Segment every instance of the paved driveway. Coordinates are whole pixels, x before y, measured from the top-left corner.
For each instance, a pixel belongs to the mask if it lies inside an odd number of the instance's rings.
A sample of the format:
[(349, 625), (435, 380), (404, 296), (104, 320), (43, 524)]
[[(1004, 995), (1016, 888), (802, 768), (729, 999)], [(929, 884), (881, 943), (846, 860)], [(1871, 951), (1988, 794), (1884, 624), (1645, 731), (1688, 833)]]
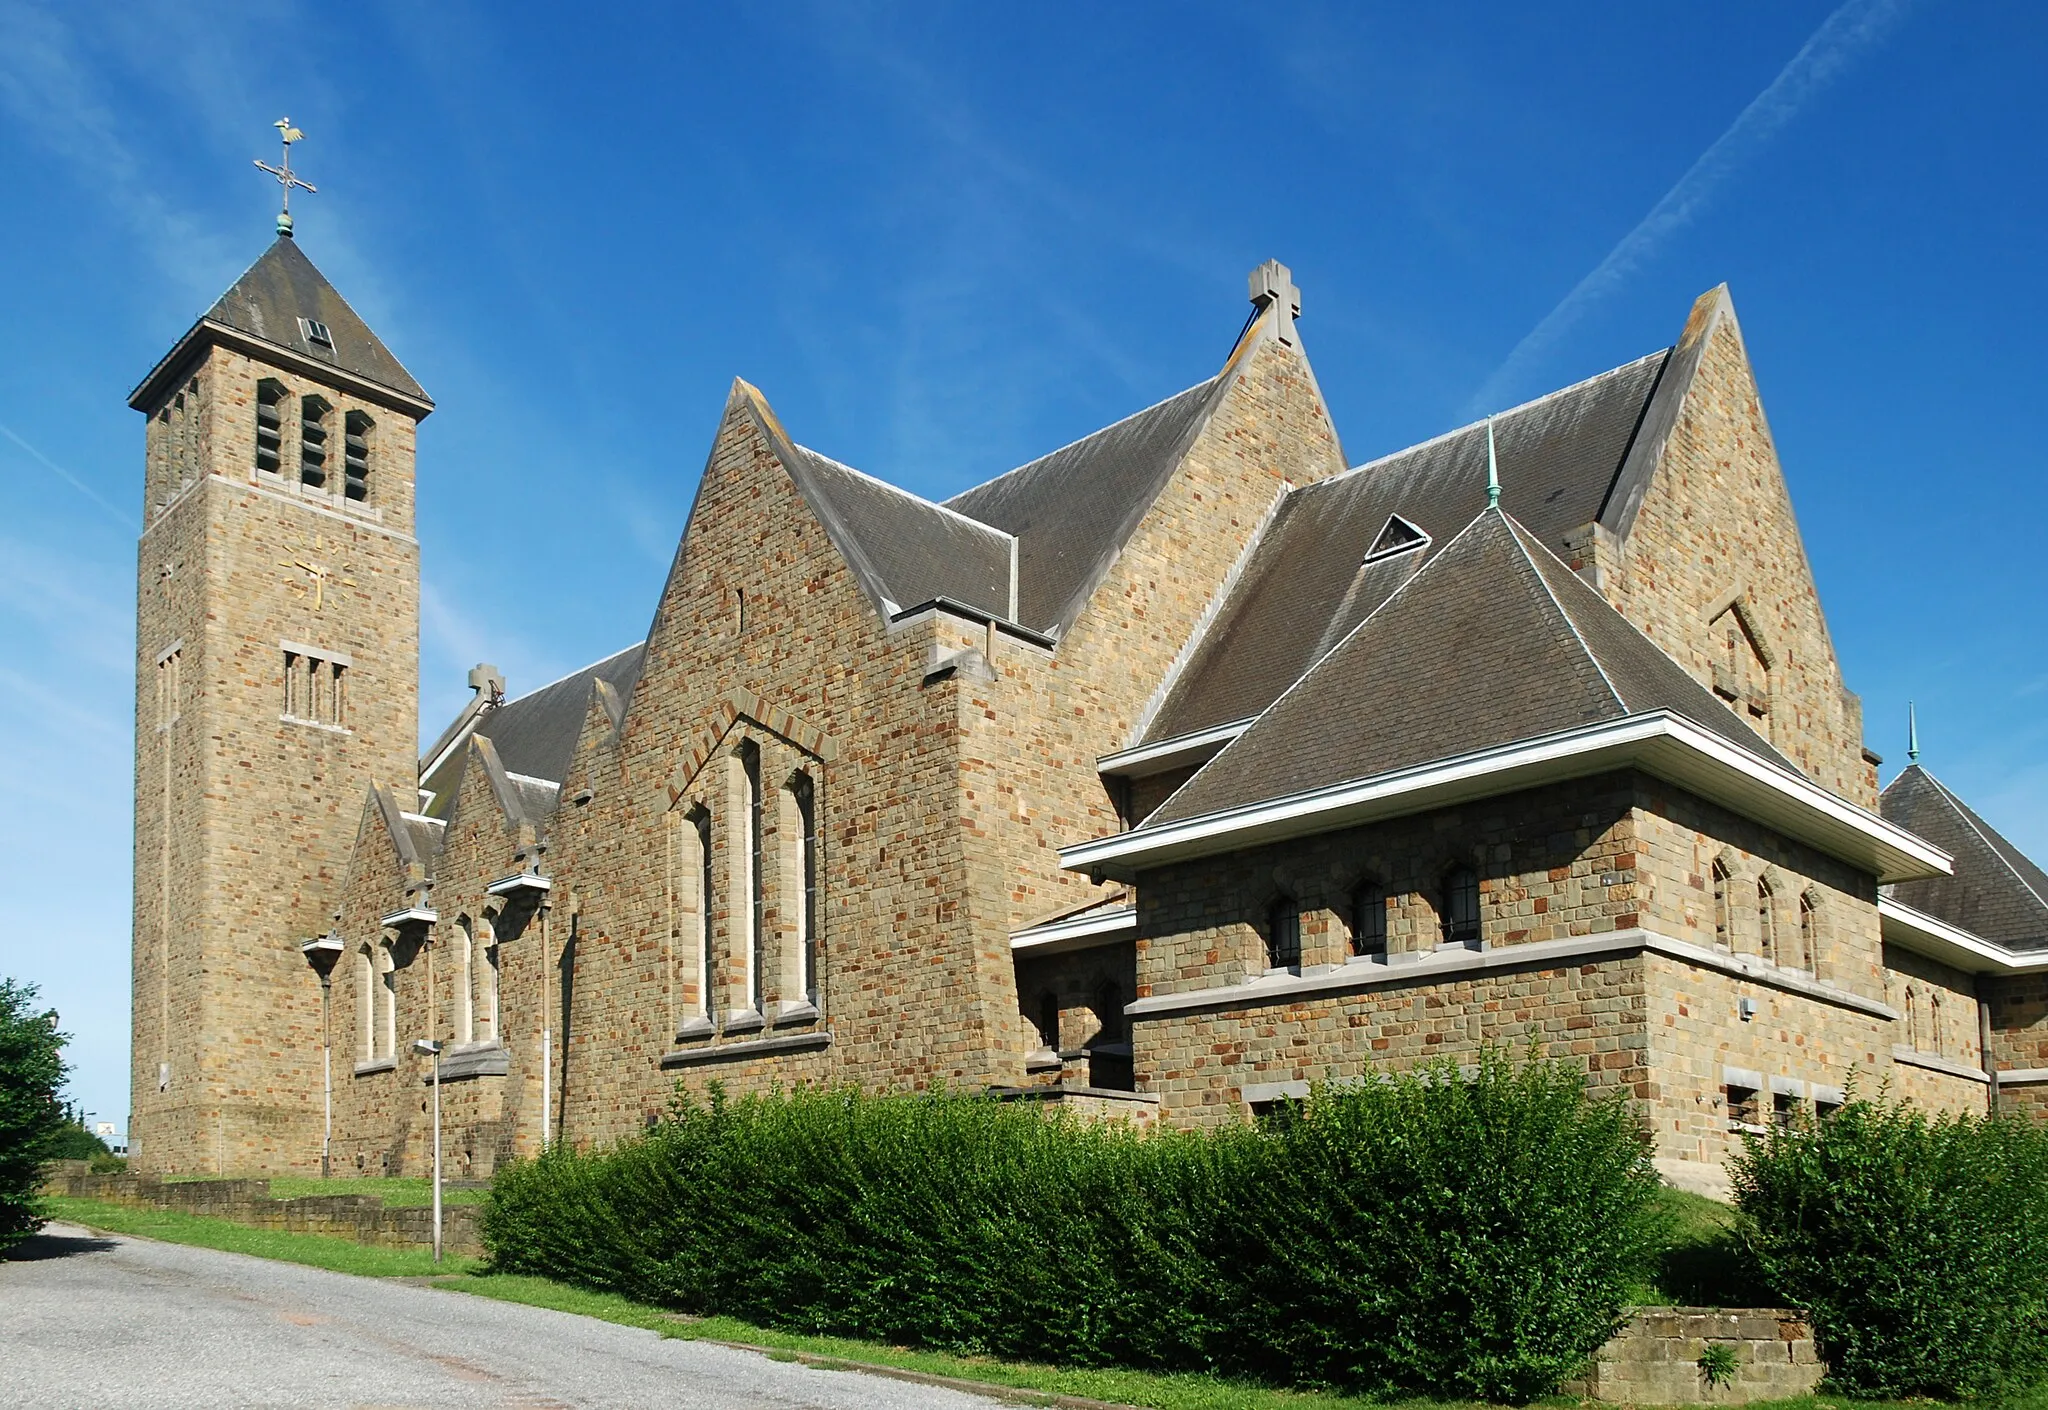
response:
[(744, 1407), (819, 1407), (823, 1410), (975, 1410), (998, 1402), (971, 1395), (853, 1373), (820, 1370), (543, 1309), (196, 1248), (88, 1233), (54, 1224), (0, 1264), (0, 1406), (93, 1407), (152, 1410), (156, 1407), (476, 1408), (540, 1410), (592, 1407), (734, 1410)]

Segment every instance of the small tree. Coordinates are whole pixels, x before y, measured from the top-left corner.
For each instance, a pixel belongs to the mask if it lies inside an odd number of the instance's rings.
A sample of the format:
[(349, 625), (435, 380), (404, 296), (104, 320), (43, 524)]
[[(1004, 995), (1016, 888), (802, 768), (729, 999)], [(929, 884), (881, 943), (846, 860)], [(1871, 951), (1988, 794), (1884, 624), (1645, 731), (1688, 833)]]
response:
[(1902, 1103), (1854, 1101), (1817, 1124), (1776, 1132), (1752, 1145), (1731, 1164), (1737, 1202), (1748, 1223), (1748, 1245), (1762, 1278), (1778, 1297), (1809, 1312), (1831, 1383), (1850, 1394), (1984, 1398), (2040, 1383), (2048, 1368), (2048, 1131), (2026, 1119), (1931, 1115)]
[(60, 1052), (66, 1036), (57, 1031), (55, 1011), (36, 1011), (36, 987), (0, 978), (0, 1250), (11, 1246), (42, 1226), (36, 1196), (47, 1162), (51, 1159), (67, 1124), (58, 1095), (67, 1071)]

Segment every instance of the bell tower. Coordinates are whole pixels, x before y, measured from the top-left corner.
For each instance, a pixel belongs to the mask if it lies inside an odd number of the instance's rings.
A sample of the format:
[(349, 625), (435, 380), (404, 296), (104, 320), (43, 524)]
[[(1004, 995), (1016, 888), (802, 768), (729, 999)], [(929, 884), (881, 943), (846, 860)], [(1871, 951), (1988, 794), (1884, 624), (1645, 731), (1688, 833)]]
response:
[(414, 434), (433, 402), (297, 246), (283, 219), (278, 239), (150, 372), (128, 401), (148, 418), (138, 573), (131, 1136), (138, 1169), (159, 1173), (263, 1173), (319, 1170), (323, 1130), (322, 990), (299, 947), (330, 929), (369, 783), (416, 781), (419, 565), (414, 528)]

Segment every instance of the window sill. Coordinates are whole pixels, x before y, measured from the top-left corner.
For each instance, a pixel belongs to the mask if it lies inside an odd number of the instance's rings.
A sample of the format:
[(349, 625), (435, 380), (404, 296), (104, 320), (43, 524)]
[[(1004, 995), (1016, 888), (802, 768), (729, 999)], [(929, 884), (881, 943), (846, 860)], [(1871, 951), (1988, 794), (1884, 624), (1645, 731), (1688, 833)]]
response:
[(742, 1010), (728, 1014), (724, 1020), (721, 1031), (727, 1035), (761, 1030), (765, 1025), (763, 1016), (759, 1012), (751, 1010)]
[(807, 1001), (799, 1001), (792, 1003), (786, 1002), (781, 1004), (774, 1019), (774, 1026), (779, 1027), (790, 1026), (817, 1021), (820, 1017), (819, 1008)]
[(280, 721), (334, 734), (347, 735), (353, 733), (349, 727), (306, 718), (284, 713), (279, 716)]
[(697, 1017), (688, 1020), (676, 1031), (675, 1040), (679, 1043), (706, 1040), (712, 1037), (716, 1030), (715, 1025), (709, 1017)]
[(1064, 1066), (1064, 1061), (1058, 1053), (1049, 1048), (1040, 1048), (1026, 1055), (1024, 1064), (1026, 1073), (1034, 1073), (1061, 1070)]
[(353, 1070), (353, 1075), (358, 1078), (395, 1070), (396, 1064), (395, 1059), (387, 1058), (357, 1064)]
[(820, 1029), (812, 1032), (768, 1037), (739, 1042), (728, 1042), (664, 1053), (658, 1060), (658, 1066), (663, 1069), (731, 1062), (790, 1053), (821, 1051), (831, 1046), (832, 1036), (829, 1030)]

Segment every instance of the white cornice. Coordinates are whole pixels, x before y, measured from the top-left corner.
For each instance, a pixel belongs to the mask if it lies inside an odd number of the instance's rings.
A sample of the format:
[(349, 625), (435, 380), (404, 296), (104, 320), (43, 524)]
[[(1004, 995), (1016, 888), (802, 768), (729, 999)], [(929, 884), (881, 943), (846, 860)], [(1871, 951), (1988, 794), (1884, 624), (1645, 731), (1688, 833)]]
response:
[(1013, 953), (1021, 955), (1039, 955), (1059, 953), (1115, 943), (1136, 931), (1137, 918), (1135, 906), (1123, 906), (1112, 909), (1101, 909), (1029, 927), (1012, 933), (1010, 939)]
[(2007, 974), (2048, 972), (2048, 952), (2017, 952), (1919, 910), (1887, 897), (1879, 899), (1879, 913), (1884, 940), (1967, 972)]
[(1205, 729), (1132, 747), (1101, 756), (1098, 760), (1098, 773), (1128, 777), (1142, 777), (1164, 772), (1191, 762), (1205, 762), (1247, 729), (1257, 717), (1247, 717)]
[(1142, 869), (1309, 835), (1623, 768), (1640, 768), (1872, 873), (1881, 883), (1950, 873), (1950, 858), (1942, 849), (1675, 713), (1658, 710), (1270, 800), (1157, 825), (1060, 849), (1065, 868), (1133, 882)]

